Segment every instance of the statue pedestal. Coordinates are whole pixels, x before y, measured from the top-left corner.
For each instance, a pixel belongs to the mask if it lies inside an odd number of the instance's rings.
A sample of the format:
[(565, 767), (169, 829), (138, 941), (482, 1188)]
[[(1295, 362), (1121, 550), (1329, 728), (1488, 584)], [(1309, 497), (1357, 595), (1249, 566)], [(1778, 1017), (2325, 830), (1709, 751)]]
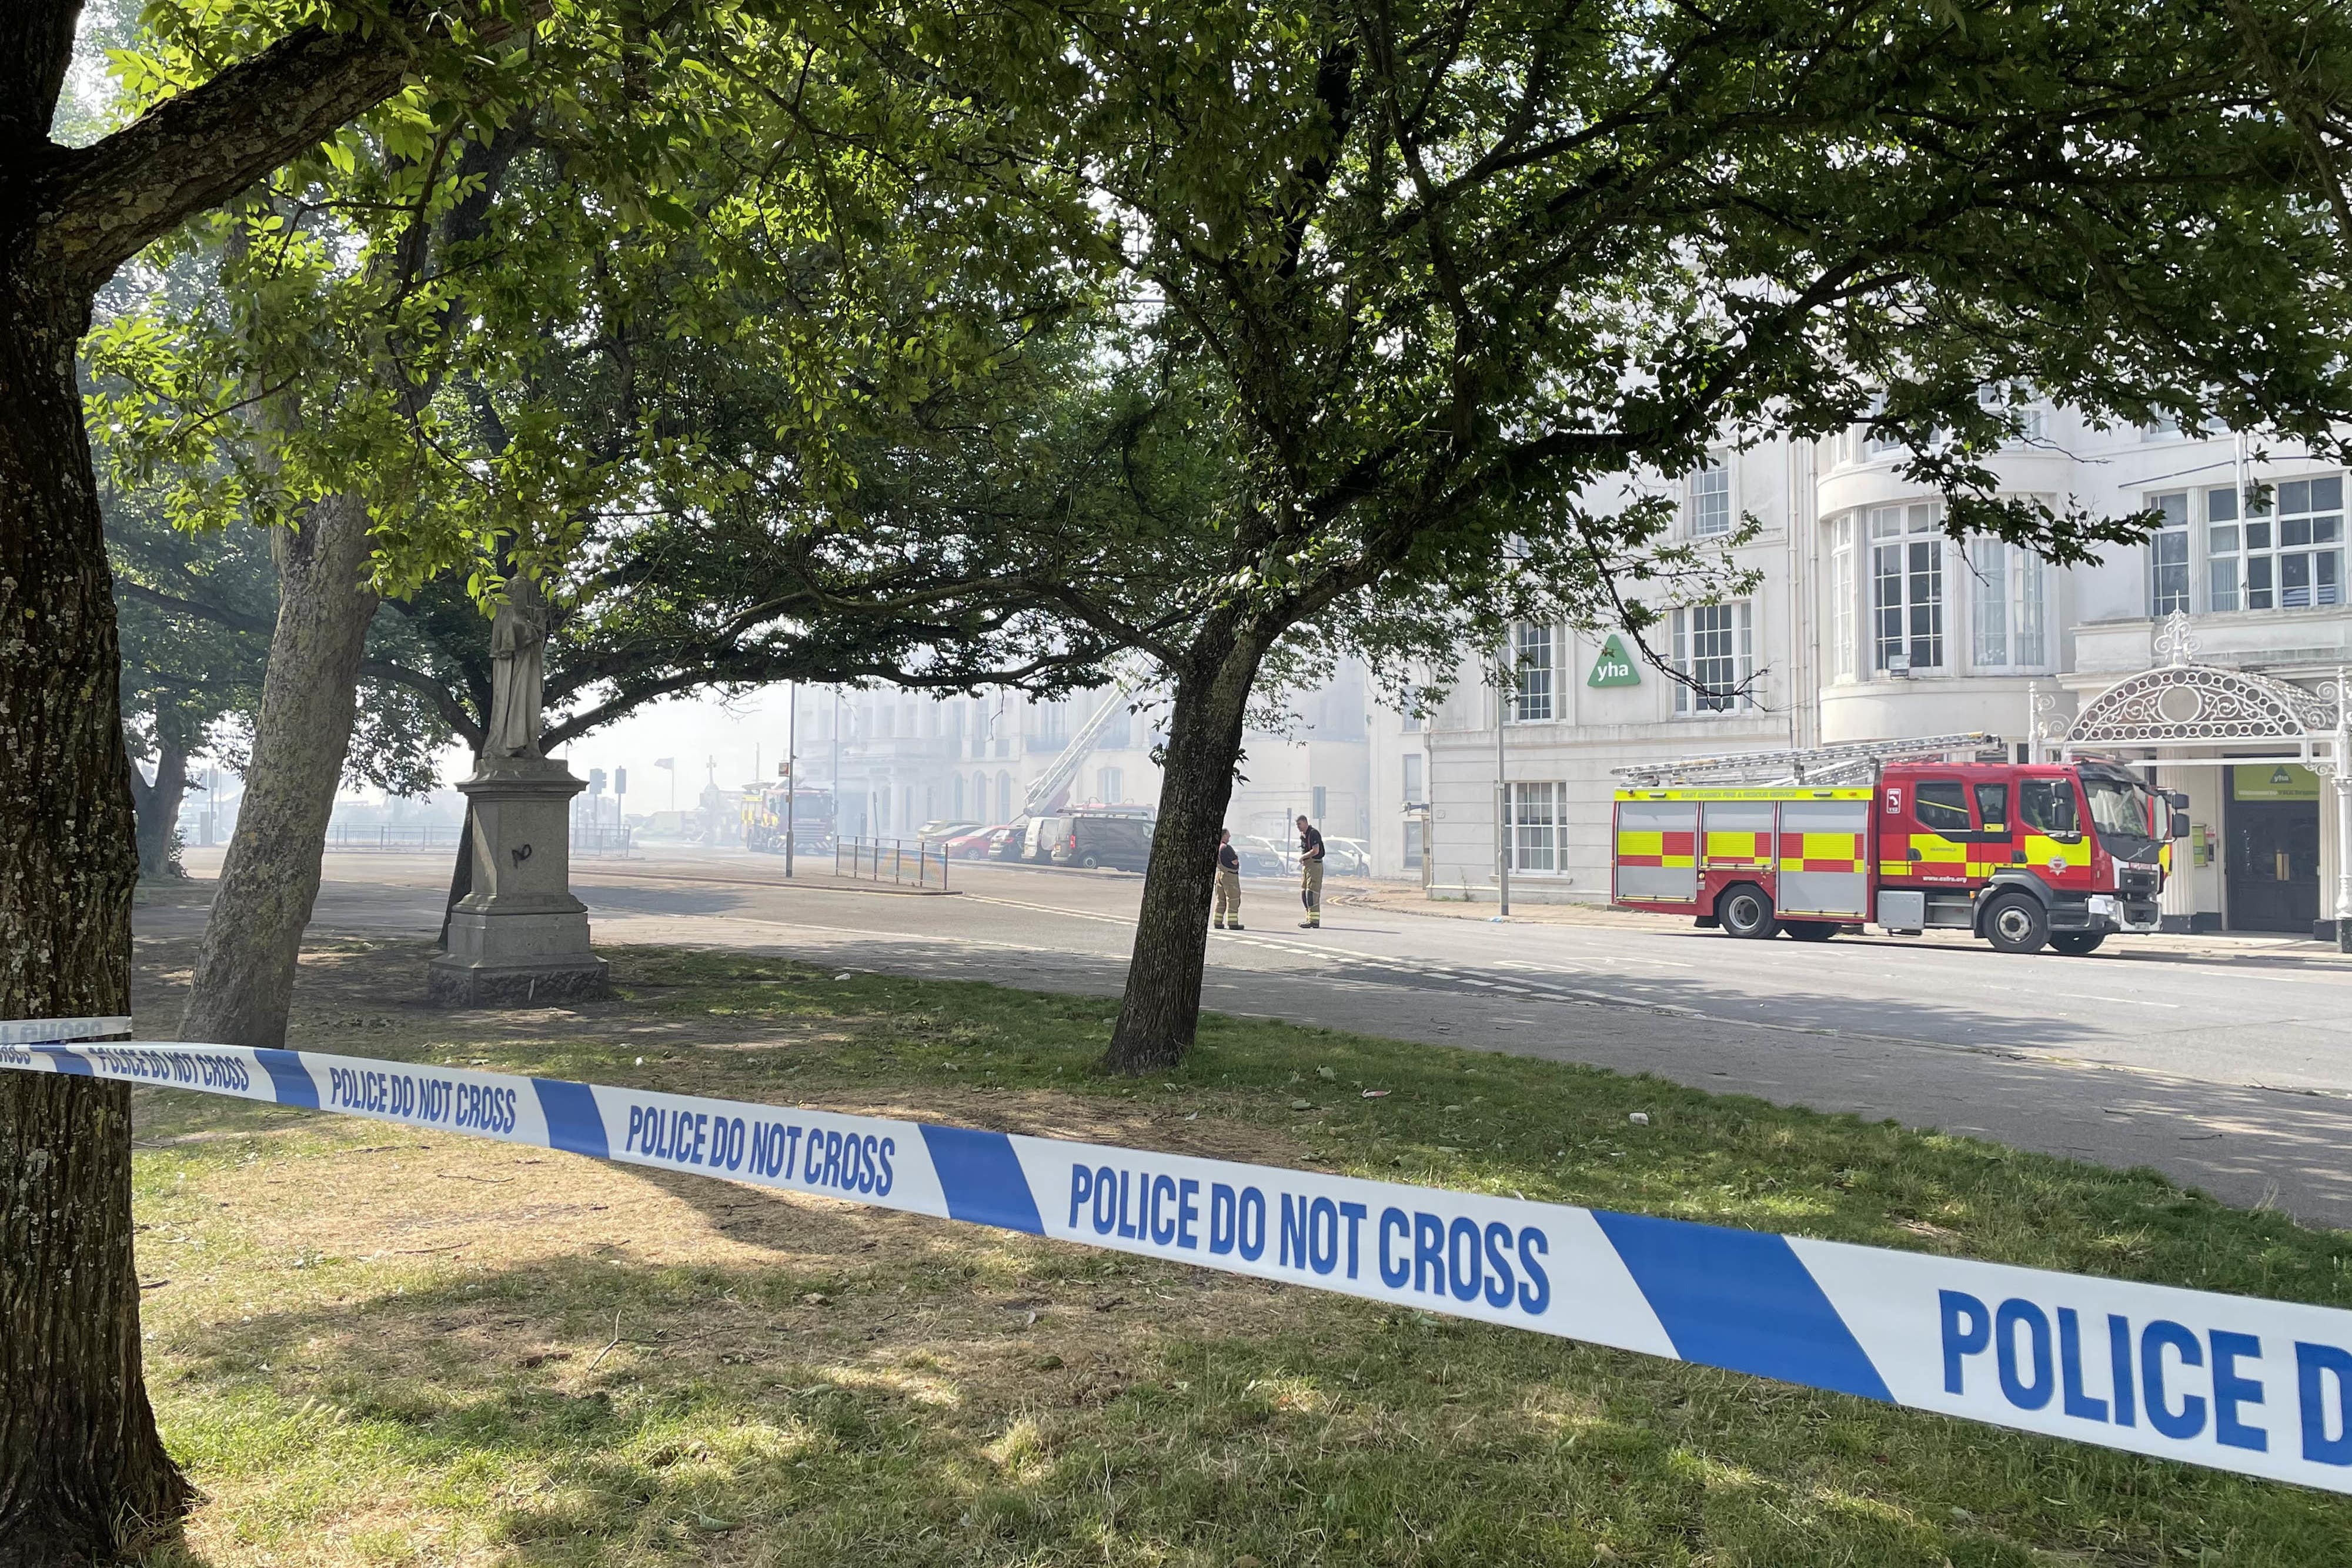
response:
[(560, 760), (511, 757), (485, 763), (476, 777), (457, 785), (472, 803), (471, 893), (457, 904), (449, 921), (447, 951), (432, 961), (428, 979), (428, 999), (448, 1006), (520, 1006), (605, 995), (609, 966), (592, 950), (585, 907), (569, 893), (569, 801), (586, 787)]

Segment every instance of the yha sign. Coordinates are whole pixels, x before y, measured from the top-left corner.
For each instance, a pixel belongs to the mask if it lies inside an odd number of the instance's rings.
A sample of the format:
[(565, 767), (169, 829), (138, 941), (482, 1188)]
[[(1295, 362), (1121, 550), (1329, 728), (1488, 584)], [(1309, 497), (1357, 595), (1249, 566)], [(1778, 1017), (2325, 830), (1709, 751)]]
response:
[(1594, 664), (1588, 678), (1588, 685), (1593, 687), (1633, 686), (1641, 684), (1638, 666), (1628, 653), (1620, 636), (1612, 633), (1608, 637)]

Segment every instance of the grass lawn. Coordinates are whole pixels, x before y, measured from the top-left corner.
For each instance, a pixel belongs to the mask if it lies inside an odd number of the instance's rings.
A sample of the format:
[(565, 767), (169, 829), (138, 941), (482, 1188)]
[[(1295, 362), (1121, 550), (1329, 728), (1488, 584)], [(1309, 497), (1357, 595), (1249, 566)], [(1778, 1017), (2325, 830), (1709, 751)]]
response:
[[(204, 1491), (187, 1551), (219, 1568), (255, 1563), (1322, 1564), (2305, 1564), (2352, 1562), (2352, 1500), (1517, 1333), (919, 1218), (274, 1107), (142, 1089), (136, 1178), (150, 1384), (168, 1440)], [(646, 949), (613, 950), (619, 998), (574, 1010), (446, 1015), (423, 1009), (421, 949), (341, 945), (308, 958), (294, 1045), (1098, 1139), (2330, 1304), (2352, 1305), (2352, 1239), (2221, 1207), (2164, 1180), (1592, 1071), (1250, 1019), (1211, 1018), (1182, 1072), (1139, 1085), (1093, 1076), (1112, 1002), (829, 972), (773, 958)], [(168, 1022), (187, 947), (142, 944), (142, 1024)]]

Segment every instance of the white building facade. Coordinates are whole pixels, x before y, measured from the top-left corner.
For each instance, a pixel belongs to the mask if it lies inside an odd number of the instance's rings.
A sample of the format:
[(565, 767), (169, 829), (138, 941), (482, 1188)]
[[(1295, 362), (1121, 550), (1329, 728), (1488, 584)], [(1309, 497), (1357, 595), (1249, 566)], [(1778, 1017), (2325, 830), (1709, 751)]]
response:
[(1376, 865), (1383, 874), (1422, 877), (1434, 895), (1493, 899), (1506, 855), (1515, 900), (1608, 899), (1612, 768), (1637, 762), (1857, 740), (1987, 731), (2017, 758), (2093, 750), (2148, 764), (2159, 787), (2188, 795), (2192, 830), (2164, 904), (2169, 928), (2325, 932), (2352, 892), (2342, 849), (2352, 795), (2339, 789), (2341, 670), (2352, 662), (2352, 610), (2346, 607), (2346, 472), (2335, 464), (2168, 430), (2095, 431), (2066, 410), (2049, 410), (1992, 464), (2008, 492), (2111, 515), (2147, 510), (2165, 518), (2148, 542), (2068, 569), (1992, 538), (1949, 538), (1939, 502), (1899, 474), (1902, 452), (1851, 432), (1839, 439), (1723, 452), (1679, 487), (1682, 533), (1701, 541), (1752, 516), (1759, 531), (1732, 557), (1758, 585), (1740, 599), (1678, 611), (1651, 638), (1654, 653), (1706, 691), (1669, 679), (1625, 647), (1556, 627), (1515, 628), (1507, 687), (1471, 669), (1423, 725), (1383, 713), (1371, 737)]
[[(1153, 754), (1163, 739), (1165, 706), (1146, 692), (1130, 697), (1104, 687), (1044, 702), (1004, 692), (943, 697), (885, 687), (864, 689), (816, 687), (800, 693), (797, 743), (803, 779), (837, 787), (840, 831), (848, 835), (910, 838), (924, 823), (944, 820), (1003, 825), (1020, 819), (1029, 786), (1048, 769), (1105, 703), (1118, 705), (1082, 762), (1067, 792), (1067, 804), (1153, 806), (1159, 800), (1162, 774)], [(1343, 662), (1325, 686), (1290, 698), (1288, 722), (1279, 732), (1253, 728), (1244, 735), (1244, 758), (1226, 820), (1236, 833), (1287, 839), (1296, 816), (1306, 814), (1331, 836), (1360, 838), (1372, 824), (1367, 737), (1371, 711), (1370, 684), (1360, 665)]]

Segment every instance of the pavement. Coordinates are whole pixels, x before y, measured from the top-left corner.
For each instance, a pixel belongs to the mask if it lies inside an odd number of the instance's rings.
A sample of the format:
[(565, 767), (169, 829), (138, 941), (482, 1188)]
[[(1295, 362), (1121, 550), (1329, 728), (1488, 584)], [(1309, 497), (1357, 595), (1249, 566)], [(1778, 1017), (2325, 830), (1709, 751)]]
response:
[[(2235, 1205), (2275, 1207), (2309, 1224), (2352, 1229), (2352, 961), (2310, 942), (2213, 936), (2116, 938), (2093, 956), (2007, 956), (1955, 936), (1745, 943), (1660, 917), (1593, 910), (1531, 911), (1507, 923), (1372, 887), (1334, 888), (1320, 931), (1300, 931), (1295, 887), (1253, 881), (1244, 887), (1244, 933), (1213, 933), (1203, 1005), (1213, 1009), (1654, 1074), (1682, 1084), (1972, 1135), (2120, 1167), (2148, 1166)], [(949, 896), (921, 896), (833, 877), (829, 857), (803, 857), (792, 882), (772, 856), (682, 853), (664, 858), (574, 861), (573, 879), (600, 941), (750, 948), (860, 970), (1110, 995), (1121, 987), (1142, 879), (1127, 873), (955, 864)], [(441, 855), (330, 853), (312, 928), (321, 934), (428, 936), (436, 929), (449, 868)], [(141, 906), (142, 936), (194, 935), (204, 916), (199, 902), (169, 900)], [(219, 851), (187, 855), (196, 877), (213, 874)]]

